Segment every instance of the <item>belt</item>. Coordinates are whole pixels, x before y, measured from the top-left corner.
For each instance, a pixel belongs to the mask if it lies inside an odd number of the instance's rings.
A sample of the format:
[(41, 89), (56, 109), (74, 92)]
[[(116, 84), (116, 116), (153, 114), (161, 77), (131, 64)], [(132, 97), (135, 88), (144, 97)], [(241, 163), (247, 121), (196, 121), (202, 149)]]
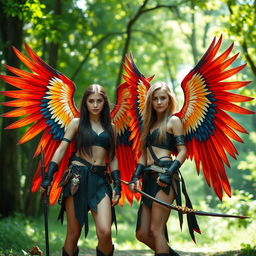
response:
[(101, 176), (105, 176), (105, 175), (107, 168), (108, 167), (104, 166), (94, 165), (82, 158), (75, 155), (74, 155), (70, 158), (70, 162), (75, 161), (77, 161), (83, 164), (88, 167), (89, 171), (93, 173), (96, 173)]
[(157, 165), (153, 164), (149, 166), (146, 166), (144, 169), (144, 171), (148, 171), (162, 173), (167, 172), (165, 171), (169, 168), (165, 167), (161, 167)]

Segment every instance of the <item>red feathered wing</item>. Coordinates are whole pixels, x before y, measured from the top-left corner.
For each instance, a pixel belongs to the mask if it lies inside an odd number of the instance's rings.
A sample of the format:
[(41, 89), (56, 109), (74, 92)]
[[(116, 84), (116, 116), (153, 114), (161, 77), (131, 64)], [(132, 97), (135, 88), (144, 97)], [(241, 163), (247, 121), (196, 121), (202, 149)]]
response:
[[(19, 117), (26, 116), (21, 119), (8, 126), (6, 129), (13, 129), (29, 125), (31, 126), (18, 142), (19, 145), (30, 140), (43, 131), (43, 133), (34, 155), (35, 158), (40, 152), (41, 148), (44, 150), (45, 158), (45, 165), (47, 166), (64, 135), (65, 129), (69, 123), (74, 117), (78, 117), (79, 113), (74, 103), (73, 98), (75, 88), (75, 84), (65, 76), (54, 69), (47, 64), (35, 54), (29, 46), (25, 44), (25, 48), (29, 56), (28, 58), (15, 48), (13, 48), (16, 55), (33, 73), (31, 73), (6, 65), (6, 68), (16, 76), (0, 75), (0, 78), (7, 83), (16, 87), (21, 90), (2, 91), (1, 94), (15, 99), (1, 104), (6, 106), (15, 107), (16, 109), (2, 115), (4, 117)], [(57, 186), (64, 170), (67, 165), (68, 159), (74, 149), (74, 142), (72, 142), (66, 152), (65, 155), (59, 165), (59, 170), (55, 175), (52, 188), (50, 195), (50, 204), (53, 205), (58, 198), (61, 191)], [(36, 191), (39, 187), (41, 183), (40, 163), (34, 175), (32, 183), (32, 192)]]
[[(113, 121), (117, 129), (118, 136), (117, 139), (117, 156), (121, 173), (121, 179), (127, 181), (131, 180), (131, 176), (134, 171), (140, 155), (140, 144), (139, 139), (141, 132), (142, 119), (144, 110), (145, 99), (146, 93), (149, 87), (149, 81), (153, 78), (146, 79), (139, 71), (134, 63), (131, 55), (130, 54), (131, 61), (126, 57), (125, 63), (123, 65), (127, 75), (123, 75), (125, 82), (118, 87), (117, 92), (117, 99), (115, 107), (111, 113)], [(126, 185), (122, 184), (123, 189), (120, 203), (123, 204), (125, 196), (131, 205), (134, 195), (137, 200), (141, 199), (139, 193), (133, 194)]]
[(224, 192), (231, 197), (231, 191), (230, 184), (227, 177), (224, 165), (230, 166), (227, 156), (227, 152), (231, 156), (236, 159), (237, 151), (231, 140), (233, 139), (239, 142), (243, 142), (241, 138), (236, 134), (235, 130), (243, 133), (247, 133), (245, 129), (227, 113), (225, 111), (241, 114), (251, 114), (255, 113), (232, 103), (235, 102), (244, 102), (252, 100), (252, 98), (229, 92), (228, 91), (246, 86), (250, 82), (244, 81), (222, 81), (228, 78), (239, 72), (246, 65), (243, 65), (227, 70), (237, 57), (237, 54), (228, 59), (228, 57), (233, 47), (233, 44), (224, 52), (220, 56), (216, 57), (222, 41), (222, 37), (217, 41), (214, 39), (205, 54), (195, 67), (186, 76), (183, 80), (181, 85), (184, 93), (184, 104), (180, 112), (176, 114), (182, 120), (185, 131), (188, 157), (195, 160), (196, 166), (198, 173), (202, 167), (207, 184), (212, 187), (221, 201)]
[[(128, 100), (131, 96), (131, 95), (128, 89), (129, 85), (126, 83), (122, 83), (124, 84), (119, 85), (116, 91), (116, 101), (115, 106), (111, 112), (111, 119), (114, 124), (116, 129), (117, 139), (116, 151), (116, 155), (118, 162), (119, 169), (121, 174), (121, 179), (126, 180), (130, 180), (129, 173), (135, 169), (136, 163), (132, 150), (131, 146), (131, 142), (129, 140), (130, 133), (128, 127), (130, 120), (130, 115), (128, 114), (130, 107)], [(131, 205), (135, 196), (138, 201), (139, 199), (138, 195), (135, 195), (128, 189), (128, 187), (122, 184), (121, 198), (119, 202), (121, 206), (125, 203), (125, 197)]]
[(150, 86), (150, 82), (154, 76), (147, 78), (140, 72), (135, 64), (131, 53), (130, 55), (130, 61), (126, 56), (126, 64), (123, 65), (127, 75), (123, 75), (124, 80), (129, 84), (129, 89), (131, 96), (129, 99), (130, 107), (130, 112), (131, 119), (129, 125), (129, 129), (131, 133), (129, 140), (132, 142), (132, 148), (135, 155), (136, 161), (138, 161), (140, 154), (140, 137), (142, 129), (142, 123), (144, 118), (145, 108), (146, 95), (148, 90)]

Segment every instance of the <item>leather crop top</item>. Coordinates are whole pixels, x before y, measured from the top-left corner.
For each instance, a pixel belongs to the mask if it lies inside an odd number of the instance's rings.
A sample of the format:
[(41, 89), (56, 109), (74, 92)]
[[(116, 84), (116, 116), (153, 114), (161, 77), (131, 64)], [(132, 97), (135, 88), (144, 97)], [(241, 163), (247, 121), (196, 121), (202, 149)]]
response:
[(177, 151), (176, 146), (176, 139), (174, 135), (170, 133), (166, 132), (166, 137), (165, 141), (164, 141), (160, 143), (156, 142), (157, 136), (158, 138), (159, 130), (158, 128), (153, 131), (153, 132), (148, 134), (146, 140), (146, 147), (152, 146), (165, 149), (172, 151)]
[(102, 131), (102, 132), (98, 134), (92, 129), (92, 131), (93, 141), (92, 146), (97, 146), (102, 147), (107, 150), (110, 148), (110, 138), (109, 134), (105, 131)]

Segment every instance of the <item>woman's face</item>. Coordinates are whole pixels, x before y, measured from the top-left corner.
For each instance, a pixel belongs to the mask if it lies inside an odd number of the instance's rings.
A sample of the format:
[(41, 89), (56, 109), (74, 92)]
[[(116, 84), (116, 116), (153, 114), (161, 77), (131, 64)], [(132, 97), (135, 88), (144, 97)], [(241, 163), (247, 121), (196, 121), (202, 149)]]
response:
[(88, 110), (91, 115), (99, 115), (101, 112), (103, 108), (104, 104), (104, 99), (102, 95), (98, 93), (94, 93), (89, 95), (86, 101), (87, 107)]
[(165, 90), (163, 89), (158, 89), (153, 93), (152, 98), (152, 104), (153, 108), (156, 112), (161, 113), (165, 112), (166, 110), (169, 106), (170, 101), (169, 96)]

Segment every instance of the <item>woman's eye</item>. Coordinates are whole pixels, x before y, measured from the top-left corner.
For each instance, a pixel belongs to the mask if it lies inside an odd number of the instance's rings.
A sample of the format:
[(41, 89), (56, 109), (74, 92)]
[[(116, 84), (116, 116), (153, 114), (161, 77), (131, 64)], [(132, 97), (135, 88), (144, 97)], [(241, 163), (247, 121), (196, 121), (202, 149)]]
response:
[(160, 98), (162, 102), (163, 101), (167, 99), (165, 98), (167, 97), (163, 96)]
[(92, 104), (95, 102), (93, 100), (89, 100), (89, 103)]

